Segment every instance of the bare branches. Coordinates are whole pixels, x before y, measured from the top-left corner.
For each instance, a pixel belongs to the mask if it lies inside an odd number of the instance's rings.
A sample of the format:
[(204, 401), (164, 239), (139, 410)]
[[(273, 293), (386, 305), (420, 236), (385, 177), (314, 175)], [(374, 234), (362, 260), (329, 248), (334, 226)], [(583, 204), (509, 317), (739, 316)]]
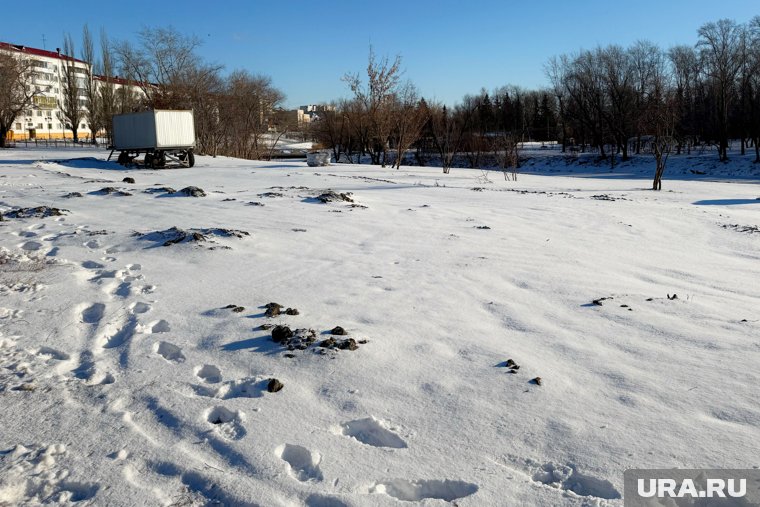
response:
[(5, 147), (7, 133), (12, 129), (14, 119), (19, 116), (32, 105), (34, 98), (38, 93), (33, 86), (27, 86), (27, 77), (32, 71), (32, 61), (20, 54), (14, 54), (9, 51), (0, 50), (0, 147)]
[(66, 127), (72, 131), (74, 142), (78, 141), (79, 122), (85, 116), (84, 101), (79, 97), (85, 93), (87, 71), (85, 65), (78, 65), (74, 56), (75, 52), (75, 48), (73, 40), (70, 34), (65, 34), (64, 39), (64, 49), (62, 57), (62, 80), (61, 84), (63, 93), (63, 99), (59, 104), (63, 122), (67, 124)]

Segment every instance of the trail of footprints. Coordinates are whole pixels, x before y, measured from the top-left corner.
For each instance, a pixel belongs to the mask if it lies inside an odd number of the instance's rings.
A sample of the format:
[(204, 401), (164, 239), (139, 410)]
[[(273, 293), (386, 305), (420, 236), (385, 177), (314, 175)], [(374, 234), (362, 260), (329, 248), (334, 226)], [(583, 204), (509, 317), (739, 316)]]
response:
[[(32, 352), (41, 360), (76, 365), (70, 371), (74, 378), (82, 380), (88, 385), (108, 385), (117, 382), (115, 373), (128, 357), (129, 345), (137, 335), (160, 335), (172, 332), (168, 320), (142, 320), (152, 309), (150, 302), (127, 300), (153, 294), (157, 287), (146, 283), (139, 264), (131, 264), (122, 269), (111, 268), (118, 260), (108, 248), (100, 260), (87, 260), (81, 264), (87, 281), (99, 287), (103, 294), (103, 301), (84, 303), (77, 309), (79, 322), (87, 343), (77, 358), (51, 348), (42, 347)], [(473, 494), (479, 489), (477, 485), (460, 481), (392, 479), (363, 488), (362, 492), (388, 495), (399, 500), (416, 501), (430, 498), (451, 501)], [(271, 376), (254, 376), (225, 381), (220, 368), (212, 364), (204, 364), (195, 367), (193, 371), (200, 384), (194, 387), (198, 395), (221, 401), (237, 398), (256, 398), (264, 396)], [(347, 421), (330, 429), (335, 436), (353, 439), (359, 444), (377, 448), (404, 449), (409, 446), (394, 427), (390, 427), (384, 421), (371, 417)], [(324, 457), (319, 453), (297, 444), (285, 443), (274, 449), (274, 455), (282, 461), (289, 477), (302, 483), (323, 483), (325, 478), (320, 466)], [(217, 404), (208, 408), (202, 415), (210, 430), (226, 441), (235, 441), (246, 438), (246, 413)], [(179, 365), (188, 361), (182, 348), (166, 340), (157, 340), (151, 347), (155, 355), (170, 364)], [(44, 248), (43, 242), (55, 239), (55, 235), (39, 237), (38, 228), (19, 234), (25, 241), (18, 246), (26, 251), (37, 252)], [(110, 350), (119, 351), (119, 366), (102, 358)], [(96, 238), (82, 244), (88, 249), (97, 249), (102, 247)], [(18, 317), (12, 310), (0, 309), (0, 319)], [(131, 416), (125, 411), (123, 420), (130, 424)], [(6, 340), (0, 346), (8, 348), (12, 342)], [(327, 497), (320, 497), (320, 501), (335, 500)]]
[[(115, 382), (114, 370), (127, 366), (129, 359), (129, 346), (134, 337), (139, 334), (168, 333), (172, 328), (164, 319), (144, 323), (139, 320), (152, 310), (151, 304), (144, 301), (136, 301), (126, 304), (129, 298), (134, 295), (142, 296), (153, 293), (157, 287), (151, 285), (142, 285), (144, 277), (141, 264), (129, 264), (123, 269), (112, 269), (108, 266), (118, 261), (116, 257), (106, 256), (98, 260), (87, 260), (82, 263), (85, 279), (99, 288), (103, 294), (102, 301), (81, 304), (78, 317), (87, 344), (79, 355), (78, 364), (72, 371), (75, 377), (85, 381), (88, 385), (101, 385)], [(176, 362), (184, 360), (181, 350), (169, 342), (156, 343), (154, 350), (168, 360)], [(109, 364), (102, 372), (100, 356), (112, 348), (119, 352), (119, 365)], [(100, 246), (97, 240), (90, 240), (84, 246), (95, 248)]]
[[(440, 499), (450, 502), (473, 494), (479, 489), (476, 484), (454, 480), (411, 480), (399, 478), (374, 483), (360, 490), (367, 494), (383, 494), (399, 500), (410, 501), (419, 501), (427, 499)], [(195, 389), (197, 394), (220, 400), (242, 397), (254, 398), (265, 396), (268, 376), (255, 376), (225, 381), (221, 369), (212, 363), (195, 366), (193, 371), (200, 384)], [(371, 416), (344, 422), (330, 429), (333, 435), (353, 439), (359, 444), (377, 448), (406, 449), (409, 444), (398, 434), (399, 429)], [(285, 443), (274, 449), (274, 455), (283, 462), (288, 476), (302, 483), (322, 483), (326, 479), (320, 467), (323, 457), (320, 453), (297, 444)], [(219, 405), (207, 408), (202, 417), (214, 433), (225, 440), (234, 441), (242, 439), (247, 435), (246, 424), (247, 418), (244, 412)], [(154, 348), (154, 352), (169, 362), (180, 363), (186, 360), (180, 348), (165, 342), (159, 342)]]

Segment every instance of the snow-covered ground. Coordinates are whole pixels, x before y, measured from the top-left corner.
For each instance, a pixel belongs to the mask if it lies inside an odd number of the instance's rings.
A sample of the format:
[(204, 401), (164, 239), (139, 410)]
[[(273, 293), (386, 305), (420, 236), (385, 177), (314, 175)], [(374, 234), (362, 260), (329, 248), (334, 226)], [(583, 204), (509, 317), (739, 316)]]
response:
[[(760, 369), (760, 199), (751, 157), (724, 166), (707, 155), (671, 160), (661, 193), (648, 190), (651, 161), (619, 165), (614, 171), (537, 153), (515, 183), (479, 170), (422, 168), (389, 169), (344, 165), (309, 169), (304, 163), (256, 162), (199, 156), (194, 169), (124, 170), (96, 150), (12, 150), (0, 151), (0, 435), (0, 504), (70, 503), (108, 505), (394, 506), (417, 501), (422, 505), (497, 506), (542, 505), (622, 505), (623, 471), (630, 468), (760, 467)], [(266, 317), (263, 306), (274, 301), (300, 314)], [(289, 349), (271, 338), (288, 334), (273, 324), (301, 330)], [(354, 200), (322, 203), (317, 197), (329, 189)], [(205, 198), (167, 192), (200, 186)], [(325, 348), (335, 325), (347, 331)], [(269, 393), (273, 378), (285, 387)]]

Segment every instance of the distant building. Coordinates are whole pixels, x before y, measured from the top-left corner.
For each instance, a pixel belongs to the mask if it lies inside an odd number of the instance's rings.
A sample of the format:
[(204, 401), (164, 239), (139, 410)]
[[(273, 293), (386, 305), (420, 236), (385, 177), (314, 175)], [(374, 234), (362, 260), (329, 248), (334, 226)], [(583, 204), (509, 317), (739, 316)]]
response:
[(307, 118), (304, 123), (309, 123), (314, 120), (318, 118), (321, 113), (328, 111), (334, 111), (335, 107), (328, 104), (311, 105), (300, 106), (298, 110), (303, 112), (304, 118)]
[[(85, 93), (86, 81), (91, 74), (91, 66), (85, 62), (61, 53), (59, 49), (52, 51), (0, 42), (0, 51), (31, 59), (32, 70), (27, 76), (27, 90), (36, 92), (31, 106), (14, 120), (8, 133), (8, 139), (17, 140), (40, 138), (45, 139), (56, 139), (71, 138), (73, 135), (61, 111), (61, 106), (64, 102), (64, 91), (63, 86), (65, 70), (64, 61), (73, 62), (77, 77), (76, 84), (79, 95), (78, 99), (81, 107), (86, 110), (89, 105)], [(142, 94), (142, 90), (137, 86), (123, 79), (92, 75), (95, 83), (103, 83), (107, 79), (117, 89), (126, 86), (133, 88), (132, 92)], [(92, 132), (84, 117), (80, 122), (78, 133), (80, 138), (92, 137)]]

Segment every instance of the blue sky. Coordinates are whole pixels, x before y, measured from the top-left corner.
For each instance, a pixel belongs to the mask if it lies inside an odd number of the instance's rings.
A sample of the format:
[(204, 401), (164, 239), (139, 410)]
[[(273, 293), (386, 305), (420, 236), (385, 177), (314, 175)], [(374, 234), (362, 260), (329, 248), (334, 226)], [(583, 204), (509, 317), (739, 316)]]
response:
[(37, 1), (32, 8), (23, 2), (5, 2), (0, 21), (0, 40), (42, 48), (44, 33), (47, 50), (62, 46), (64, 31), (72, 34), (77, 42), (85, 22), (96, 35), (103, 25), (112, 39), (132, 39), (140, 28), (170, 25), (204, 41), (199, 53), (207, 60), (223, 64), (227, 71), (241, 68), (271, 76), (275, 85), (287, 95), (286, 105), (293, 107), (338, 98), (349, 94), (340, 76), (365, 69), (370, 43), (378, 55), (402, 56), (405, 76), (414, 82), (424, 96), (452, 103), (467, 93), (476, 93), (483, 87), (490, 90), (510, 83), (530, 88), (546, 85), (542, 66), (550, 56), (611, 43), (626, 45), (643, 38), (667, 47), (680, 43), (695, 44), (696, 31), (702, 24), (726, 17), (743, 23), (760, 12), (758, 0), (638, 0), (634, 2), (592, 1), (424, 0), (389, 0), (373, 2), (342, 0), (304, 1), (300, 0), (262, 1), (227, 0), (223, 2), (190, 0), (181, 2), (133, 0), (117, 4), (106, 1), (78, 0), (74, 2)]

